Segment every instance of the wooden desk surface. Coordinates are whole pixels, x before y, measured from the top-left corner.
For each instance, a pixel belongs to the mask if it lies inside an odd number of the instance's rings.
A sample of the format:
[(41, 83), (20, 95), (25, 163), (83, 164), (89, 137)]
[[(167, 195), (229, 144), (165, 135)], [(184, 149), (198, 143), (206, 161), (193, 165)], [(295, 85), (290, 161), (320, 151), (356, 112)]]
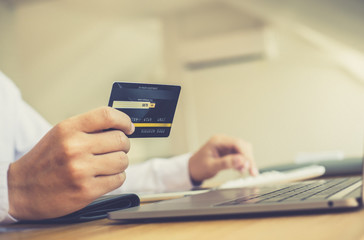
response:
[(43, 227), (40, 229), (0, 234), (0, 239), (4, 240), (9, 239), (25, 239), (30, 240), (37, 239), (58, 240), (81, 239), (95, 240), (104, 239), (110, 240), (123, 239), (156, 239), (160, 240), (165, 239), (196, 239), (200, 240), (207, 239), (261, 239), (337, 239), (356, 240), (360, 239), (364, 240), (364, 210), (352, 212), (293, 216), (283, 216), (252, 218), (238, 219), (212, 220), (157, 223), (129, 224), (116, 224), (116, 222), (105, 219), (86, 223), (65, 225), (58, 226), (52, 225), (45, 226), (35, 225), (21, 225), (9, 226), (10, 228), (19, 227)]

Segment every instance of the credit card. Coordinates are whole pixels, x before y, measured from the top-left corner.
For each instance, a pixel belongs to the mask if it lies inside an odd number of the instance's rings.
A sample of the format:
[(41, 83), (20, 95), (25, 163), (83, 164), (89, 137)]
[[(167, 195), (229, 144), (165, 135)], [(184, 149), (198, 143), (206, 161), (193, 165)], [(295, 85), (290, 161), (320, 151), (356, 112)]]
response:
[(170, 134), (173, 120), (179, 96), (181, 88), (180, 86), (155, 84), (136, 83), (114, 82), (111, 93), (108, 105), (125, 113), (130, 117), (135, 126), (135, 132), (127, 137), (134, 138), (164, 137), (168, 137)]

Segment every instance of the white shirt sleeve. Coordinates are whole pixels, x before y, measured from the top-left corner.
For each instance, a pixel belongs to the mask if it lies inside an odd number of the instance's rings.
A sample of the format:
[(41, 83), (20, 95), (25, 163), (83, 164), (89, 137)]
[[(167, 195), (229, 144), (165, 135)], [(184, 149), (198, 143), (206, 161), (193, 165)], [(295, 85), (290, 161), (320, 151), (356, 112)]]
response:
[(17, 113), (17, 126), (15, 134), (15, 159), (17, 160), (34, 147), (46, 133), (50, 130), (52, 126), (43, 118), (30, 106), (26, 102), (22, 101), (18, 103), (18, 107), (19, 111)]
[(31, 149), (52, 126), (40, 116), (37, 112), (24, 102), (18, 89), (8, 78), (0, 72), (0, 110), (2, 115), (0, 121), (0, 224), (11, 223), (16, 220), (8, 214), (9, 206), (8, 197), (7, 174), (10, 164), (18, 159)]
[(142, 163), (129, 166), (126, 171), (126, 180), (120, 188), (113, 191), (109, 194), (114, 194), (126, 192), (141, 193), (151, 193), (162, 192), (190, 190), (193, 186), (190, 177), (188, 167), (188, 163), (191, 153), (178, 156), (167, 159), (159, 158), (155, 158)]

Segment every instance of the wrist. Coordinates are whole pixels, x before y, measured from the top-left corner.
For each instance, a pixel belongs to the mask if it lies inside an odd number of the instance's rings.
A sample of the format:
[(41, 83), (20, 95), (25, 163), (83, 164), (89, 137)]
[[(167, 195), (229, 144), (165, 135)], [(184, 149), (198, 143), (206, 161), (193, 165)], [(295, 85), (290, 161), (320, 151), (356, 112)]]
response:
[(189, 160), (188, 167), (189, 176), (191, 184), (195, 187), (198, 187), (202, 185), (203, 181), (203, 179), (199, 179), (195, 177), (201, 175), (198, 171), (198, 167), (193, 164), (194, 160), (192, 155)]
[(26, 215), (26, 211), (24, 210), (28, 209), (24, 206), (28, 205), (25, 202), (26, 198), (22, 196), (21, 192), (27, 189), (25, 188), (27, 187), (22, 186), (22, 182), (25, 183), (21, 178), (25, 175), (24, 174), (20, 174), (18, 173), (18, 169), (17, 162), (16, 162), (9, 165), (8, 174), (8, 195), (9, 207), (8, 214), (13, 218), (18, 219), (22, 219), (22, 216)]

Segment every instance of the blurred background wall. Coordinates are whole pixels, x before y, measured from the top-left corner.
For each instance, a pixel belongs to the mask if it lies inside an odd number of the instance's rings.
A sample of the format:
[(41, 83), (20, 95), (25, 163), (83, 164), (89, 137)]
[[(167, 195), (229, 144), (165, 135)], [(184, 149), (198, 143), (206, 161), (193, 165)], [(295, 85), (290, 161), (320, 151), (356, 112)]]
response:
[[(324, 151), (333, 151), (343, 153), (345, 157), (360, 156), (363, 149), (364, 117), (364, 45), (363, 40), (364, 6), (363, 2), (351, 0), (313, 1), (260, 1), (214, 0), (174, 1), (158, 0), (152, 1), (95, 0), (1, 0), (0, 5), (0, 69), (14, 80), (23, 93), (23, 97), (50, 122), (54, 124), (68, 117), (107, 104), (112, 82), (119, 81), (182, 84), (182, 91), (171, 136), (167, 139), (132, 139), (131, 164), (153, 157), (166, 157), (195, 150), (216, 132), (243, 138), (253, 143), (257, 162), (260, 167), (295, 161), (300, 153), (318, 153)], [(228, 171), (219, 177), (232, 177), (235, 173)]]

